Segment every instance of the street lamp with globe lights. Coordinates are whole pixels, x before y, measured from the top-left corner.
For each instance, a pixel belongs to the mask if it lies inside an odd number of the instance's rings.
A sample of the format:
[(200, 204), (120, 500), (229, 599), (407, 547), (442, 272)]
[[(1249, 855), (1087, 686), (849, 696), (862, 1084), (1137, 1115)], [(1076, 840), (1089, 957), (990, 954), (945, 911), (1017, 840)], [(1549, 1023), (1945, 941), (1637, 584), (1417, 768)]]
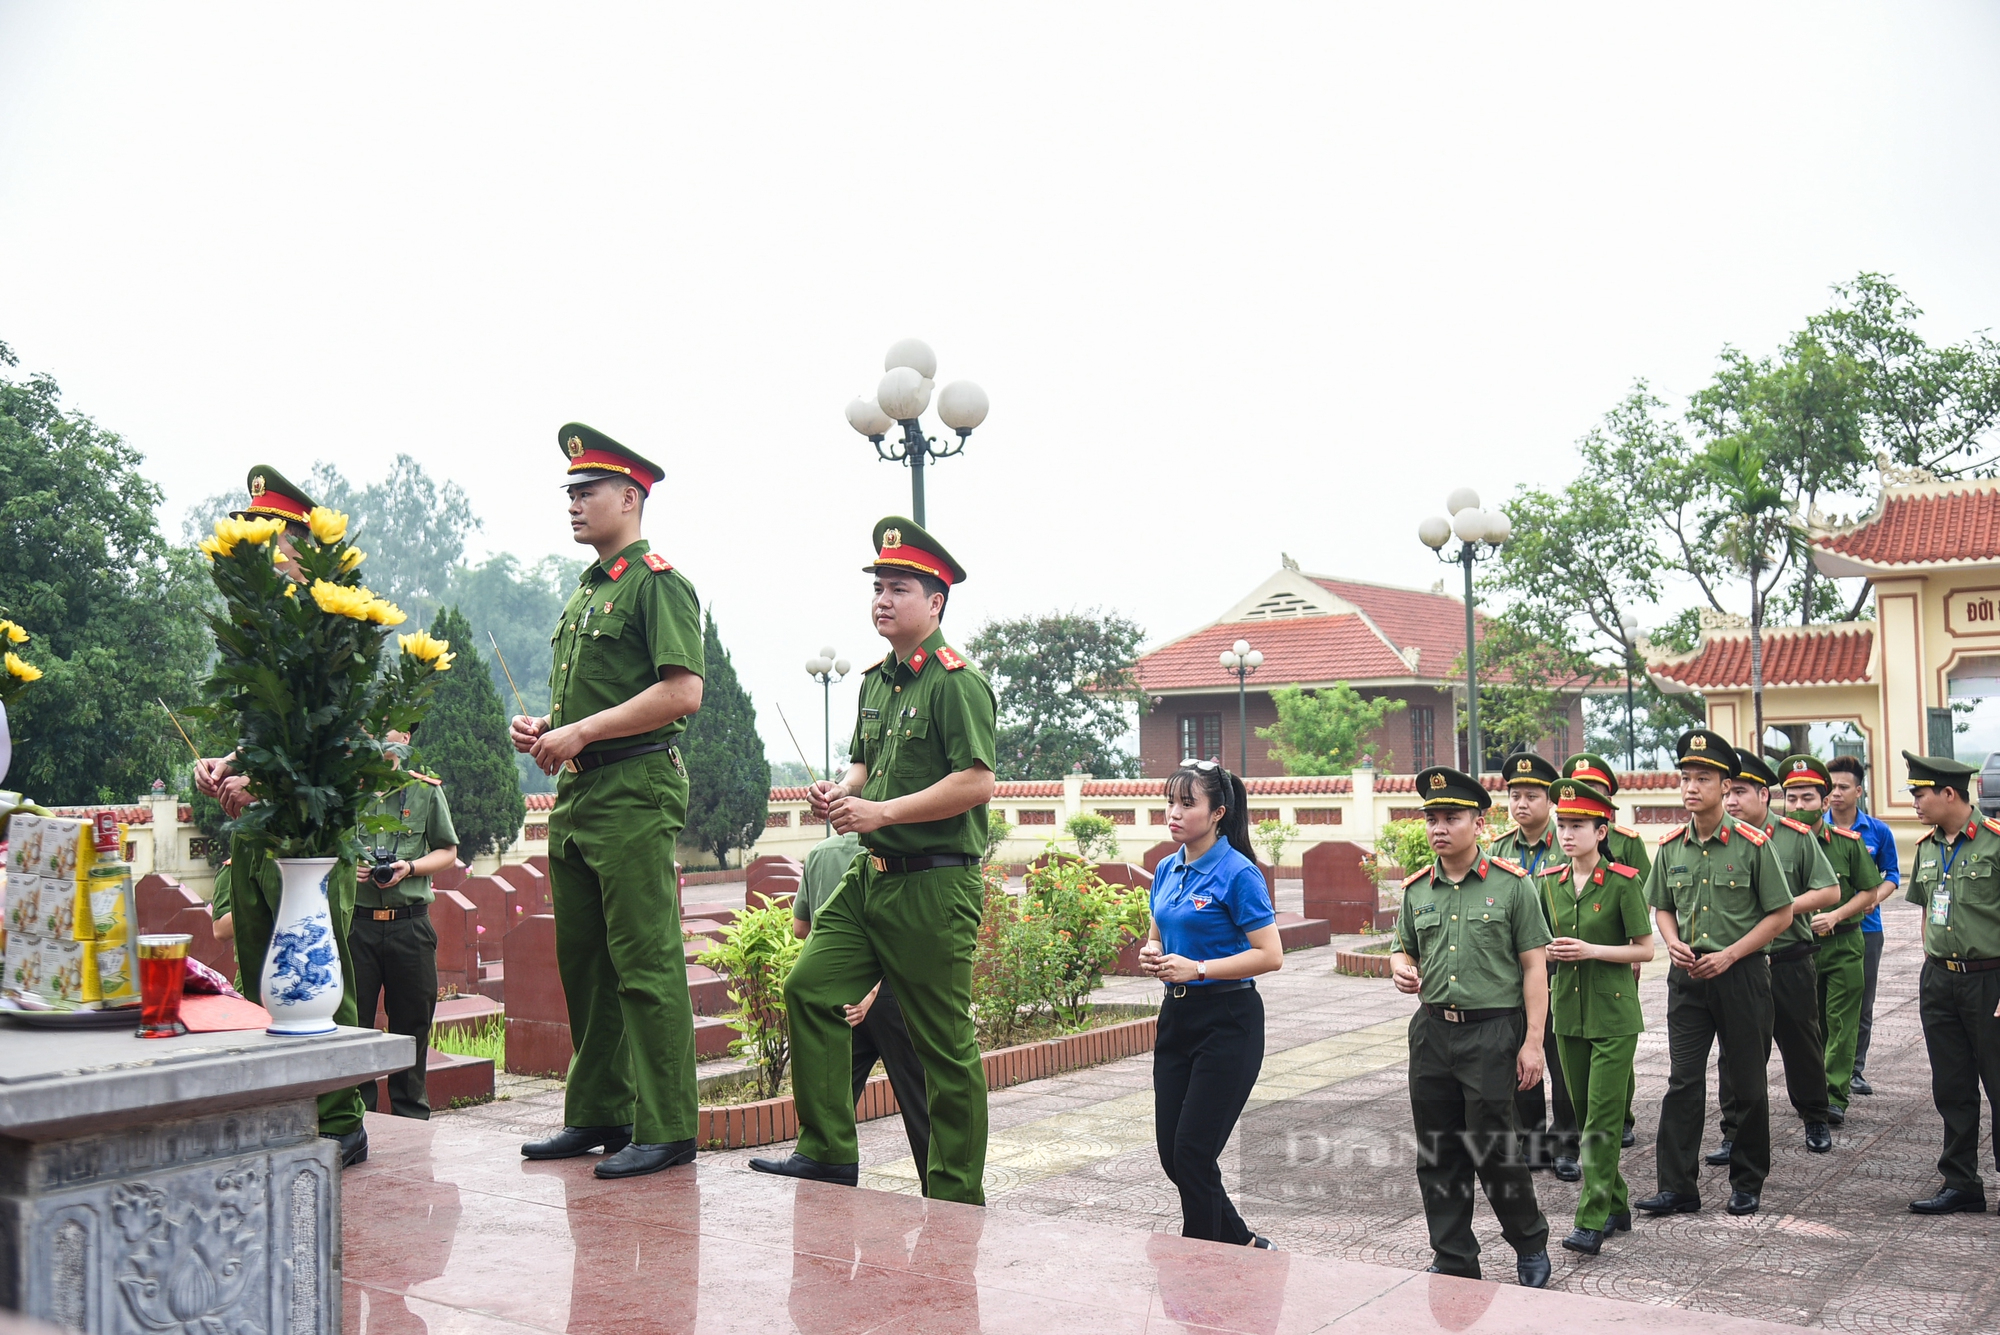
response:
[(830, 717), (830, 685), (848, 674), (852, 666), (849, 660), (837, 656), (834, 647), (826, 646), (816, 656), (808, 659), (805, 665), (807, 673), (823, 687), (823, 777), (831, 779)]
[(1638, 618), (1628, 610), (1620, 614), (1618, 621), (1620, 636), (1626, 650), (1625, 659), (1627, 718), (1627, 747), (1628, 771), (1636, 769), (1635, 756), (1634, 693), (1633, 678), (1634, 660), (1640, 633)]
[[(919, 419), (931, 402), (936, 366), (936, 355), (926, 343), (912, 338), (896, 342), (885, 355), (884, 374), (874, 398), (852, 400), (845, 411), (850, 425), (876, 446), (880, 460), (907, 463), (912, 473), (912, 518), (920, 525), (926, 524), (923, 472), (926, 459), (947, 458), (961, 453), (972, 431), (984, 422), (990, 408), (986, 393), (977, 383), (961, 380), (946, 385), (937, 395), (937, 413), (944, 426), (956, 432), (958, 440), (943, 446), (923, 432)], [(884, 444), (897, 426), (903, 431), (901, 441)]]
[(1239, 689), (1239, 776), (1247, 777), (1247, 728), (1246, 679), (1260, 667), (1263, 661), (1263, 653), (1252, 648), (1247, 641), (1239, 639), (1219, 656), (1220, 665), (1237, 678)]
[[(1421, 521), (1418, 531), (1419, 540), (1438, 553), (1440, 561), (1460, 563), (1464, 573), (1468, 704), (1468, 747), (1467, 772), (1476, 779), (1481, 773), (1481, 742), (1479, 729), (1476, 665), (1476, 635), (1473, 587), (1474, 562), (1495, 555), (1511, 536), (1511, 521), (1505, 513), (1481, 511), (1477, 493), (1469, 488), (1458, 488), (1448, 495), (1446, 507), (1450, 517), (1434, 516)], [(1456, 553), (1447, 555), (1443, 548), (1455, 535), (1461, 543)]]

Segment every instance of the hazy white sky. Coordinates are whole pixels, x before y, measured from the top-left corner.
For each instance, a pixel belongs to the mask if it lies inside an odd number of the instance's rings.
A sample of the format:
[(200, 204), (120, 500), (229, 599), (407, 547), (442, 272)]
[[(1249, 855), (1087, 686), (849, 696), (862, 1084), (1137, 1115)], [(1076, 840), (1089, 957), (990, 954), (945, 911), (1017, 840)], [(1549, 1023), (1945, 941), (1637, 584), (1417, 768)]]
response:
[(567, 551), (555, 428), (580, 418), (664, 463), (648, 534), (713, 604), (778, 759), (791, 756), (770, 703), (816, 738), (820, 704), (800, 665), (826, 641), (865, 664), (877, 656), (859, 571), (874, 518), (907, 507), (908, 479), (844, 425), (842, 405), (873, 390), (888, 343), (915, 334), (938, 350), (941, 379), (978, 379), (994, 407), (967, 454), (931, 472), (930, 525), (971, 570), (946, 623), (962, 639), (988, 615), (1104, 605), (1134, 616), (1158, 639), (1210, 620), (1292, 553), (1310, 570), (1426, 586), (1442, 572), (1413, 529), (1460, 482), (1490, 498), (1570, 476), (1573, 441), (1641, 374), (1671, 398), (1699, 386), (1725, 342), (1765, 351), (1861, 268), (1895, 273), (1945, 340), (1991, 324), (2000, 308), (2000, 9), (1987, 3), (1574, 5), (442, 6), (108, 5), (0, 2), (0, 339), (145, 452), (172, 511), (234, 484), (259, 459), (301, 475), (320, 457), (365, 480), (406, 450), (471, 493), (486, 550)]

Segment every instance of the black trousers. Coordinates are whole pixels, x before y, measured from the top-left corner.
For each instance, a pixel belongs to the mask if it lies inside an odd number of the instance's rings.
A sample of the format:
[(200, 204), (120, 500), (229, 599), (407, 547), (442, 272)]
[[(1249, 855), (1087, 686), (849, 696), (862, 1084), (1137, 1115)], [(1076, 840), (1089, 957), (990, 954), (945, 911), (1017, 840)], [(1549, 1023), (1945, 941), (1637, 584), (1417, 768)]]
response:
[[(363, 1028), (374, 1026), (379, 995), (390, 1033), (412, 1036), (416, 1041), (416, 1060), (412, 1066), (387, 1077), (391, 1113), (398, 1116), (427, 1120), (430, 1113), (426, 1085), (428, 1048), (437, 995), (436, 932), (428, 916), (381, 921), (370, 919), (366, 908), (356, 908), (348, 939), (353, 961), (358, 1019)], [(362, 1102), (368, 1111), (377, 1111), (376, 1081), (370, 1080), (361, 1086)]]
[[(1934, 1103), (1945, 1125), (1944, 1148), (1937, 1163), (1946, 1187), (1983, 1193), (1978, 1158), (1981, 1113), (1980, 1094), (1982, 1084), (2000, 1129), (2000, 1019), (1994, 1016), (2000, 1002), (2000, 970), (1960, 975), (1926, 962), (1920, 976), (1920, 1016), (1932, 1071)], [(1996, 1169), (2000, 1169), (2000, 1140), (1996, 1141)]]
[(874, 1003), (852, 1034), (852, 1083), (857, 1104), (878, 1060), (882, 1063), (900, 1107), (900, 1112), (922, 1187), (927, 1188), (930, 1122), (924, 1070), (910, 1038), (902, 1012), (886, 978), (881, 981)]
[(1696, 979), (1676, 964), (1668, 974), (1668, 1023), (1671, 1067), (1668, 1088), (1662, 1103), (1657, 1142), (1657, 1180), (1660, 1190), (1698, 1196), (1697, 1171), (1706, 1113), (1707, 1068), (1710, 1049), (1720, 1044), (1719, 1065), (1727, 1070), (1737, 1110), (1730, 1178), (1735, 1190), (1759, 1193), (1770, 1166), (1769, 1100), (1766, 1070), (1772, 1039), (1771, 971), (1767, 957), (1759, 954), (1741, 960), (1717, 978)]
[(1863, 1074), (1868, 1053), (1877, 985), (1885, 938), (1882, 931), (1868, 931), (1864, 929), (1864, 986), (1860, 1012), (1854, 1074), (1858, 1076)]
[[(1516, 1090), (1517, 1112), (1522, 1129), (1519, 1157), (1532, 1167), (1548, 1167), (1556, 1157), (1577, 1160), (1579, 1153), (1579, 1130), (1571, 1095), (1561, 1065), (1559, 1049), (1552, 1022), (1545, 1027), (1544, 1051), (1546, 1070), (1544, 1081), (1527, 1090)], [(1553, 982), (1555, 970), (1549, 967), (1549, 979)]]
[(1253, 1237), (1224, 1190), (1218, 1159), (1232, 1133), (1261, 1069), (1265, 1038), (1264, 1009), (1260, 994), (1252, 987), (1218, 992), (1191, 986), (1184, 997), (1168, 996), (1162, 1004), (1154, 1053), (1156, 1141), (1162, 1169), (1180, 1192), (1184, 1237), (1243, 1245)]
[(1476, 1178), (1500, 1223), (1505, 1240), (1523, 1257), (1547, 1250), (1548, 1224), (1538, 1205), (1530, 1170), (1513, 1152), (1520, 1130), (1516, 1101), (1516, 1057), (1527, 1033), (1524, 1013), (1472, 1024), (1448, 1022), (1420, 1008), (1411, 1020), (1409, 1086), (1418, 1151), (1417, 1173), (1436, 1263), (1442, 1273), (1479, 1279), (1479, 1247), (1473, 1231), (1473, 1186)]
[[(1793, 960), (1770, 963), (1772, 1019), (1771, 1037), (1781, 1055), (1789, 1100), (1804, 1123), (1826, 1123), (1829, 1119), (1829, 1097), (1825, 1066), (1825, 1042), (1820, 1020), (1816, 961), (1812, 953)], [(1722, 1137), (1733, 1141), (1738, 1115), (1731, 1083), (1730, 1064), (1724, 1060), (1718, 1064), (1718, 1097), (1722, 1112)]]

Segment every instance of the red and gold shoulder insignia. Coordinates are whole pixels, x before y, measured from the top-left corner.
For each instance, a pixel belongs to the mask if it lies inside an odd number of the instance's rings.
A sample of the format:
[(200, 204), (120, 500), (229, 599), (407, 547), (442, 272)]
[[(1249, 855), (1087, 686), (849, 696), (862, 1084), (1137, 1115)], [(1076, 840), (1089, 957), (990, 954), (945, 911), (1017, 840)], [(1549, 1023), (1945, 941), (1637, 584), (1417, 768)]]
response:
[(1799, 832), (1810, 835), (1815, 833), (1813, 828), (1793, 818), (1787, 816), (1781, 818), (1781, 823)]
[(411, 771), (411, 777), (434, 786), (442, 787), (442, 779), (434, 775), (420, 771)]
[(1663, 846), (1667, 843), (1686, 834), (1689, 828), (1688, 824), (1682, 824), (1665, 833), (1658, 841), (1659, 845)]
[(967, 666), (966, 661), (949, 646), (941, 646), (936, 655), (937, 660), (949, 671), (955, 671)]
[(1990, 818), (1985, 818), (1981, 822), (1988, 831), (2000, 836), (2000, 821)]
[(929, 659), (929, 653), (919, 646), (912, 654), (908, 664), (913, 674), (920, 674), (923, 667)]
[(1614, 822), (1611, 827), (1615, 832), (1629, 838), (1640, 838), (1639, 832), (1634, 828)]
[(1861, 842), (1863, 837), (1853, 830), (1830, 825), (1826, 827), (1836, 834)]
[(1496, 855), (1489, 858), (1490, 863), (1518, 876), (1528, 876), (1526, 869), (1514, 861)]
[(862, 670), (864, 674), (882, 666), (890, 660), (886, 654), (884, 657), (877, 660)]
[(1566, 863), (1560, 865), (1548, 866), (1541, 869), (1539, 874), (1546, 876), (1551, 876), (1568, 873), (1570, 869)]
[(628, 561), (621, 556), (606, 572), (609, 578), (614, 581), (618, 580), (629, 567)]
[(672, 565), (662, 556), (656, 553), (648, 553), (643, 558), (644, 564), (651, 570), (655, 572), (664, 572), (673, 569)]
[(1744, 823), (1738, 823), (1734, 828), (1740, 834), (1755, 845), (1761, 846), (1767, 843), (1769, 837), (1766, 832)]
[(1425, 877), (1431, 874), (1433, 868), (1426, 867), (1415, 872), (1406, 877), (1402, 883), (1402, 888), (1406, 889)]
[(1610, 871), (1628, 878), (1636, 878), (1640, 875), (1637, 869), (1628, 865), (1614, 861), (1610, 865)]

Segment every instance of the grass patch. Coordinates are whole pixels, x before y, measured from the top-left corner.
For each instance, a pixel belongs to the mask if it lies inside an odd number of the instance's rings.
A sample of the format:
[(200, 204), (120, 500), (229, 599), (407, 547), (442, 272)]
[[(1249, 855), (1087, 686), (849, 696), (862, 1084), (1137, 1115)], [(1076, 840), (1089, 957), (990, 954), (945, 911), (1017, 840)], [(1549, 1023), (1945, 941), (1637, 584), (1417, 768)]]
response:
[(505, 1069), (505, 1025), (503, 1016), (492, 1016), (476, 1029), (461, 1025), (433, 1030), (430, 1036), (430, 1046), (442, 1052), (469, 1057), (492, 1059), (496, 1070)]

